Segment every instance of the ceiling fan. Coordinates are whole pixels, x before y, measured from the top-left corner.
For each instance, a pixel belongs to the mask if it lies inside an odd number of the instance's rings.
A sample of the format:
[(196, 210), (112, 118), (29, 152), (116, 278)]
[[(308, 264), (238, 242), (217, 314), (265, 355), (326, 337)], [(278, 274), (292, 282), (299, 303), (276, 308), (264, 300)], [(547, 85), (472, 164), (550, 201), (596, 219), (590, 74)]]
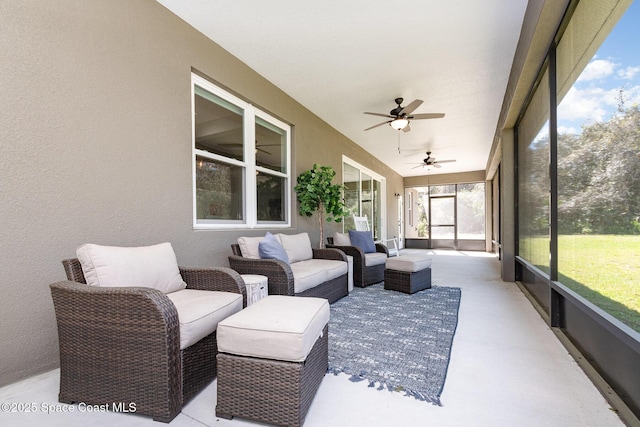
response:
[(365, 131), (375, 128), (384, 124), (389, 124), (392, 128), (406, 132), (410, 130), (409, 124), (410, 120), (443, 118), (446, 114), (442, 113), (433, 113), (411, 114), (414, 110), (416, 110), (424, 101), (417, 99), (406, 106), (402, 107), (403, 98), (396, 98), (395, 101), (397, 107), (391, 110), (389, 114), (376, 113), (370, 112), (363, 112), (366, 114), (389, 118), (391, 119), (365, 129)]
[(435, 158), (431, 157), (431, 153), (429, 150), (427, 153), (426, 151), (427, 157), (422, 160), (424, 161), (413, 168), (414, 169), (420, 167), (426, 168), (429, 167), (439, 168), (441, 167), (440, 163), (448, 163), (457, 161), (455, 160), (445, 160), (437, 161)]
[[(256, 141), (255, 149), (257, 154), (257, 152), (261, 152), (267, 155), (271, 155), (272, 153), (262, 148), (263, 147), (281, 146), (281, 144), (261, 144)], [(224, 146), (229, 146), (236, 147), (237, 150), (239, 150), (243, 147), (243, 143), (224, 143), (219, 145)]]

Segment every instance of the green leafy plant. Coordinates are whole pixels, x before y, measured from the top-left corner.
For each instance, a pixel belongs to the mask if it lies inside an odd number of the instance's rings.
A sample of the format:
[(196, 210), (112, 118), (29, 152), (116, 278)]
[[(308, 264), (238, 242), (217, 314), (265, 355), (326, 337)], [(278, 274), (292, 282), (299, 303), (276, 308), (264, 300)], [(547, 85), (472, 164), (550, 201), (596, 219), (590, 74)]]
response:
[(297, 178), (297, 184), (294, 189), (297, 195), (299, 203), (299, 211), (300, 215), (310, 217), (317, 212), (320, 229), (320, 247), (324, 248), (324, 221), (329, 222), (333, 221), (340, 223), (345, 213), (345, 205), (343, 199), (342, 192), (345, 186), (338, 184), (331, 184), (336, 172), (329, 166), (321, 166), (314, 164), (312, 168), (300, 174)]

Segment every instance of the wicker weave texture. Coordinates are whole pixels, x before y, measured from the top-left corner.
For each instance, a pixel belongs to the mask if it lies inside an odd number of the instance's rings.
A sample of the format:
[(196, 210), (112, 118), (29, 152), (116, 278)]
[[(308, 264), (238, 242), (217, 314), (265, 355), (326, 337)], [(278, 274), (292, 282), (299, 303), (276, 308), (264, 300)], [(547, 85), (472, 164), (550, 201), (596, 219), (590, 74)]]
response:
[(388, 269), (384, 269), (384, 289), (389, 290), (393, 290), (409, 294), (412, 294), (419, 291), (431, 288), (431, 268), (427, 268), (417, 272), (407, 272)]
[(229, 419), (236, 417), (283, 426), (301, 426), (319, 386), (328, 368), (328, 324), (324, 329), (322, 337), (317, 340), (304, 363), (288, 362), (239, 356), (223, 353), (218, 354), (218, 371), (216, 416)]
[[(75, 259), (62, 261), (69, 280), (50, 285), (55, 310), (59, 339), (60, 367), (60, 382), (59, 401), (66, 403), (83, 402), (89, 404), (135, 404), (137, 414), (149, 415), (158, 421), (169, 422), (179, 413), (184, 403), (215, 378), (217, 346), (215, 332), (181, 352), (179, 344), (179, 323), (175, 306), (164, 294), (151, 288), (133, 287), (96, 287), (86, 285), (79, 262)], [(244, 294), (244, 285), (238, 273), (230, 269), (180, 269), (188, 288), (228, 291)]]

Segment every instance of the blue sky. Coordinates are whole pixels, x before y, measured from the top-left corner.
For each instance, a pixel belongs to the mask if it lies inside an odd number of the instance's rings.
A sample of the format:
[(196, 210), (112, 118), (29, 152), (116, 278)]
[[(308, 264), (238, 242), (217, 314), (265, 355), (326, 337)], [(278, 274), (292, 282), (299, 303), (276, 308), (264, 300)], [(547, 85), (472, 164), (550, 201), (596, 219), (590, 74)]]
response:
[(589, 124), (600, 121), (608, 120), (617, 110), (619, 102), (619, 91), (623, 88), (625, 107), (640, 103), (640, 25), (640, 1), (634, 1), (630, 6), (586, 67), (579, 78), (563, 99), (558, 110), (558, 129), (560, 133), (579, 133), (581, 124)]

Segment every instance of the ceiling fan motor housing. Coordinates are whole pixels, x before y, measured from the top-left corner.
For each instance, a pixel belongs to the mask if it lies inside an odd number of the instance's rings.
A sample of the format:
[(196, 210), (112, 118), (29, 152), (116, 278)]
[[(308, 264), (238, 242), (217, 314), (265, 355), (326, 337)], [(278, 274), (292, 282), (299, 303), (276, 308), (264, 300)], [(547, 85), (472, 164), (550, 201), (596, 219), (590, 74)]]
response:
[(403, 101), (403, 98), (396, 98), (395, 101), (397, 105), (398, 106), (390, 111), (390, 115), (395, 116), (399, 116), (399, 115), (402, 110), (403, 109), (401, 105)]

